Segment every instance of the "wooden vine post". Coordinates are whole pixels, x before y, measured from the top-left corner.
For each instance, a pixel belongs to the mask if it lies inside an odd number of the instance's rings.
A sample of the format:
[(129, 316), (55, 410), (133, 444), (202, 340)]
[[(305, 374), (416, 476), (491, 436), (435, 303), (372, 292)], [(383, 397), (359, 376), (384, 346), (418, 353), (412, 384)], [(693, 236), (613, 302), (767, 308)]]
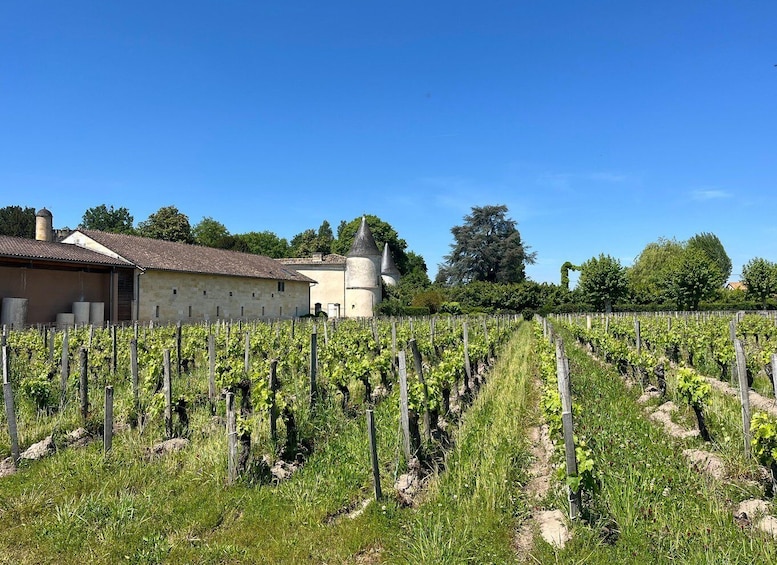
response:
[(11, 384), (9, 381), (9, 366), (8, 347), (6, 343), (5, 335), (3, 335), (2, 352), (2, 366), (3, 388), (4, 399), (6, 419), (8, 424), (10, 440), (11, 440), (11, 451), (14, 469), (20, 458), (20, 453), (18, 439), (18, 433), (13, 394)]
[(80, 406), (82, 422), (85, 424), (88, 417), (89, 404), (88, 397), (88, 350), (84, 347), (80, 347), (80, 360), (81, 364), (80, 371), (79, 389), (80, 397)]
[(431, 428), (429, 408), (429, 398), (428, 389), (423, 372), (423, 366), (420, 352), (415, 338), (408, 341), (413, 355), (415, 369), (418, 376), (419, 381), (422, 386), (424, 401), (424, 434), (428, 442), (431, 441)]
[(134, 338), (130, 340), (130, 359), (131, 379), (133, 398), (133, 404), (135, 411), (139, 410), (139, 386), (138, 363), (137, 339)]
[(114, 376), (117, 370), (118, 358), (117, 330), (115, 324), (113, 324), (111, 326), (112, 351), (111, 366), (111, 371)]
[(382, 494), (380, 478), (380, 470), (377, 452), (377, 446), (374, 419), (374, 413), (372, 409), (367, 409), (366, 411), (367, 427), (369, 439), (369, 446), (374, 485), (374, 489), (376, 501), (380, 501), (382, 498)]
[(402, 431), (403, 443), (403, 450), (407, 463), (411, 460), (412, 456), (411, 445), (409, 417), (408, 394), (408, 389), (406, 363), (406, 356), (404, 351), (398, 351), (398, 362), (400, 393), (400, 422)]
[(103, 428), (104, 450), (106, 454), (112, 449), (113, 429), (113, 417), (114, 395), (113, 386), (105, 386), (104, 407), (104, 424)]
[(745, 457), (749, 459), (751, 452), (750, 414), (749, 395), (749, 390), (746, 373), (746, 359), (743, 346), (739, 339), (735, 339), (734, 342), (739, 389), (739, 393), (742, 409), (743, 436)]
[(250, 332), (245, 332), (244, 351), (244, 371), (247, 379), (250, 372)]
[(52, 365), (54, 363), (55, 337), (56, 331), (53, 327), (48, 335), (49, 360)]
[(472, 372), (469, 355), (468, 323), (464, 320), (462, 329), (463, 331), (464, 364), (465, 373), (464, 384), (464, 391), (465, 397), (469, 397), (471, 393), (470, 382), (473, 382), (472, 376)]
[(68, 331), (66, 328), (63, 335), (61, 358), (61, 375), (60, 398), (60, 403), (62, 409), (66, 401), (67, 390), (67, 386), (69, 375), (69, 357), (68, 346), (69, 342)]
[(777, 354), (772, 354), (771, 359), (771, 363), (773, 379), (772, 379), (775, 397), (777, 400)]
[(228, 392), (226, 395), (226, 428), (228, 448), (228, 472), (227, 483), (232, 484), (236, 481), (237, 475), (237, 438), (236, 417), (234, 401), (234, 393)]
[(270, 436), (273, 443), (277, 442), (277, 420), (279, 413), (276, 403), (276, 394), (279, 387), (277, 376), (277, 368), (278, 360), (273, 358), (270, 362), (269, 385), (269, 416)]
[(169, 348), (163, 351), (163, 389), (165, 401), (164, 416), (166, 438), (169, 439), (173, 437), (172, 410), (171, 357)]
[(211, 330), (208, 336), (208, 349), (209, 367), (208, 390), (208, 396), (211, 407), (211, 412), (215, 413), (216, 390), (215, 385), (215, 370), (216, 358), (215, 337), (211, 328)]
[(310, 337), (310, 364), (309, 368), (310, 384), (310, 403), (311, 409), (315, 408), (317, 393), (317, 385), (316, 381), (317, 377), (317, 329), (316, 324), (313, 324), (312, 331)]
[(176, 375), (179, 379), (181, 375), (182, 357), (182, 324), (179, 320), (176, 325)]
[[(556, 342), (556, 354), (558, 389), (561, 397), (562, 409), (562, 421), (565, 452), (566, 476), (577, 476), (578, 472), (574, 438), (574, 428), (572, 414), (572, 404), (568, 362), (564, 352), (562, 339), (558, 338)], [(579, 489), (574, 491), (568, 486), (568, 497), (570, 508), (570, 519), (574, 520), (578, 518), (580, 511), (581, 498)]]
[(641, 352), (641, 347), (642, 343), (641, 336), (641, 329), (640, 320), (635, 318), (634, 322), (635, 334), (636, 353), (639, 355)]

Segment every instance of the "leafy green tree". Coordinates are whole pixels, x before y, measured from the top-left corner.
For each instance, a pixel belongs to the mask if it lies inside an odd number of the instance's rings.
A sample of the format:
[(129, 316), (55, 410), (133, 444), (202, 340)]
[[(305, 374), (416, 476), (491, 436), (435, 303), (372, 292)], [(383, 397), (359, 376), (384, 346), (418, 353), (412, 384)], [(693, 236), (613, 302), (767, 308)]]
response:
[(0, 235), (4, 235), (31, 239), (35, 238), (36, 211), (31, 207), (23, 207), (12, 205), (0, 208)]
[(318, 251), (318, 243), (316, 231), (313, 229), (307, 229), (293, 237), (290, 242), (290, 252), (293, 257), (307, 257)]
[(115, 208), (111, 205), (110, 209), (104, 204), (87, 209), (83, 215), (80, 227), (91, 230), (96, 230), (106, 232), (129, 234), (136, 233), (133, 226), (134, 218), (126, 207)]
[(593, 305), (596, 309), (611, 312), (613, 303), (625, 296), (628, 287), (624, 269), (618, 260), (608, 255), (600, 254), (598, 258), (594, 257), (583, 263), (580, 267), (580, 277), (578, 283), (578, 287), (585, 300)]
[(226, 249), (232, 249), (235, 244), (235, 238), (231, 236), (225, 225), (217, 221), (210, 217), (203, 217), (201, 221), (192, 228), (192, 234), (195, 243), (210, 247)]
[[(373, 215), (367, 214), (366, 220), (380, 252), (387, 242), (396, 266), (402, 275), (406, 274), (409, 268), (407, 252), (407, 242), (399, 237), (395, 229), (388, 223)], [(339, 225), (337, 232), (337, 238), (332, 244), (332, 253), (347, 255), (361, 222), (361, 215), (349, 222), (342, 221)]]
[(148, 219), (138, 225), (138, 232), (140, 236), (169, 241), (188, 243), (192, 243), (194, 240), (188, 216), (182, 213), (174, 206), (161, 207), (157, 212), (151, 214)]
[(714, 233), (703, 232), (695, 235), (687, 241), (686, 247), (691, 247), (699, 249), (705, 253), (716, 265), (720, 274), (717, 286), (722, 287), (728, 279), (731, 274), (732, 268), (732, 263), (721, 242)]
[(324, 220), (318, 229), (317, 238), (317, 250), (315, 251), (330, 255), (334, 241), (334, 235), (331, 226), (327, 220)]
[(777, 292), (777, 264), (762, 258), (758, 257), (752, 259), (742, 267), (742, 278), (747, 288), (747, 295), (758, 299), (765, 308), (768, 298)]
[(280, 238), (274, 233), (270, 231), (263, 231), (261, 232), (250, 232), (243, 234), (238, 234), (234, 236), (236, 243), (244, 246), (245, 251), (255, 254), (262, 255), (273, 258), (278, 258), (291, 257), (291, 255), (288, 241), (284, 238)]
[(704, 251), (696, 247), (687, 247), (673, 263), (670, 269), (665, 283), (668, 295), (676, 304), (678, 309), (684, 309), (697, 310), (700, 301), (715, 294), (721, 275), (717, 266)]
[(626, 274), (632, 299), (636, 302), (641, 304), (665, 302), (670, 299), (667, 293), (667, 282), (672, 267), (681, 256), (683, 252), (683, 246), (679, 241), (661, 238), (656, 242), (652, 242), (647, 245), (636, 259), (633, 266), (627, 269)]
[(525, 265), (534, 263), (536, 254), (527, 252), (528, 247), (524, 246), (515, 221), (507, 217), (508, 208), (504, 205), (493, 206), (473, 207), (471, 214), (464, 217), (465, 224), (451, 228), (454, 239), (450, 254), (444, 257), (445, 263), (441, 265), (438, 274), (438, 280), (450, 284), (463, 284), (474, 281), (498, 282), (502, 283), (519, 282), (525, 280)]

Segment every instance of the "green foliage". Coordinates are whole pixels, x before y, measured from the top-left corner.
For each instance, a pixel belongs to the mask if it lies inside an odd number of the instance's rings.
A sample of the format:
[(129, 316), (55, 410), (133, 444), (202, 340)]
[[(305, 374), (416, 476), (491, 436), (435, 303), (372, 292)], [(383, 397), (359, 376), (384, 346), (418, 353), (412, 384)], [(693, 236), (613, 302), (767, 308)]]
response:
[(591, 303), (599, 310), (611, 311), (613, 303), (625, 295), (627, 288), (627, 283), (624, 269), (618, 260), (610, 256), (601, 254), (598, 258), (594, 257), (583, 263), (580, 267), (580, 276), (578, 287), (585, 300)]
[(564, 289), (569, 290), (569, 270), (578, 270), (580, 268), (567, 261), (562, 264), (561, 271), (561, 277), (560, 284)]
[(262, 255), (273, 258), (282, 258), (291, 256), (288, 243), (285, 238), (279, 238), (275, 233), (268, 231), (250, 232), (243, 234), (238, 234), (234, 236), (237, 243), (245, 247), (246, 251), (251, 253)]
[(722, 244), (719, 239), (714, 233), (703, 232), (695, 235), (687, 241), (686, 248), (695, 248), (701, 250), (716, 266), (720, 275), (716, 282), (717, 288), (722, 287), (730, 275), (732, 268), (732, 263)]
[(665, 281), (668, 279), (672, 266), (683, 251), (682, 244), (673, 239), (669, 240), (663, 238), (647, 245), (636, 259), (633, 266), (628, 269), (627, 276), (630, 292), (638, 303), (664, 302), (667, 298)]
[(762, 464), (770, 467), (777, 462), (777, 419), (765, 412), (758, 411), (754, 413), (751, 419), (751, 444), (754, 456)]
[[(599, 487), (596, 464), (593, 453), (584, 440), (575, 437), (575, 449), (577, 464), (577, 475), (566, 475), (565, 482), (573, 492), (581, 492), (594, 493), (598, 491)], [(560, 472), (564, 474), (564, 469), (560, 467)]]
[(689, 405), (697, 408), (702, 409), (709, 400), (711, 392), (711, 388), (704, 378), (691, 368), (682, 367), (677, 370), (677, 383), (676, 390), (678, 397)]
[(174, 206), (161, 207), (157, 212), (151, 214), (148, 219), (142, 222), (138, 226), (138, 234), (142, 236), (151, 238), (177, 242), (190, 243), (194, 241), (191, 228), (188, 217), (182, 213)]
[(17, 205), (13, 205), (0, 208), (0, 235), (4, 235), (31, 239), (35, 239), (36, 210), (31, 207), (27, 207), (23, 208)]
[(525, 264), (534, 264), (536, 253), (528, 253), (528, 247), (523, 244), (515, 221), (507, 217), (507, 205), (490, 205), (481, 207), (472, 207), (471, 213), (465, 216), (463, 225), (450, 228), (455, 241), (451, 245), (451, 253), (444, 257), (445, 261), (438, 273), (438, 281), (453, 285), (479, 281), (506, 283), (516, 283), (525, 280)]
[(777, 264), (762, 258), (758, 257), (752, 259), (742, 267), (742, 278), (747, 287), (747, 295), (756, 299), (765, 305), (768, 298), (774, 295), (777, 291)]
[(192, 228), (192, 234), (195, 243), (205, 246), (226, 249), (231, 249), (235, 243), (234, 239), (230, 234), (225, 225), (217, 221), (210, 217), (203, 217), (201, 221)]
[(669, 269), (667, 278), (664, 282), (667, 294), (676, 304), (678, 309), (686, 309), (697, 310), (702, 299), (713, 295), (719, 284), (721, 274), (716, 264), (707, 256), (705, 252), (696, 247), (687, 247), (674, 261)]
[(112, 204), (109, 210), (104, 203), (101, 205), (87, 209), (83, 215), (80, 226), (86, 229), (125, 234), (133, 234), (135, 230), (133, 226), (134, 219), (126, 207), (113, 208)]

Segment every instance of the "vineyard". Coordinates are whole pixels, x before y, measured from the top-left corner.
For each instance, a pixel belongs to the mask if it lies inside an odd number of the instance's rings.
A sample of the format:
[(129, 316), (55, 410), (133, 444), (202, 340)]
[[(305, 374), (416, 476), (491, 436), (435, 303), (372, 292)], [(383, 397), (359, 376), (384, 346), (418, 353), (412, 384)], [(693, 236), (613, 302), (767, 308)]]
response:
[[(124, 327), (13, 331), (4, 336), (5, 411), (0, 421), (0, 448), (6, 458), (0, 469), (0, 562), (195, 563), (557, 563), (767, 563), (777, 558), (772, 526), (777, 429), (773, 382), (777, 327), (769, 316), (566, 316), (529, 322), (512, 317), (452, 317)], [(564, 527), (549, 534), (543, 520), (552, 513)]]

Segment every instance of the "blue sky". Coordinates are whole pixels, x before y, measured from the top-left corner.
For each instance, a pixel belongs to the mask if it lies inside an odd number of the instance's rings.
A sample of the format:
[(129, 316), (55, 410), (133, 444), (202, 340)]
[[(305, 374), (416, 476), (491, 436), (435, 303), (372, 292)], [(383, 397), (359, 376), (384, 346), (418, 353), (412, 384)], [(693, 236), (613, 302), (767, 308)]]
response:
[(539, 1), (247, 2), (29, 1), (0, 3), (0, 204), (50, 208), (57, 227), (77, 225), (86, 209), (101, 204), (128, 207), (137, 223), (162, 206), (174, 204), (195, 224), (206, 215), (223, 222), (232, 233), (269, 230), (287, 238), (326, 219), (333, 225), (369, 212), (392, 224), (413, 250), (426, 258), (431, 278), (453, 240), (450, 231), (474, 205), (505, 204), (538, 261), (526, 271), (533, 280), (558, 282), (560, 265), (607, 253), (628, 265), (646, 244), (661, 237), (684, 239), (703, 231), (717, 234), (734, 262), (734, 279), (745, 262), (756, 255), (777, 261), (777, 16), (777, 1)]

